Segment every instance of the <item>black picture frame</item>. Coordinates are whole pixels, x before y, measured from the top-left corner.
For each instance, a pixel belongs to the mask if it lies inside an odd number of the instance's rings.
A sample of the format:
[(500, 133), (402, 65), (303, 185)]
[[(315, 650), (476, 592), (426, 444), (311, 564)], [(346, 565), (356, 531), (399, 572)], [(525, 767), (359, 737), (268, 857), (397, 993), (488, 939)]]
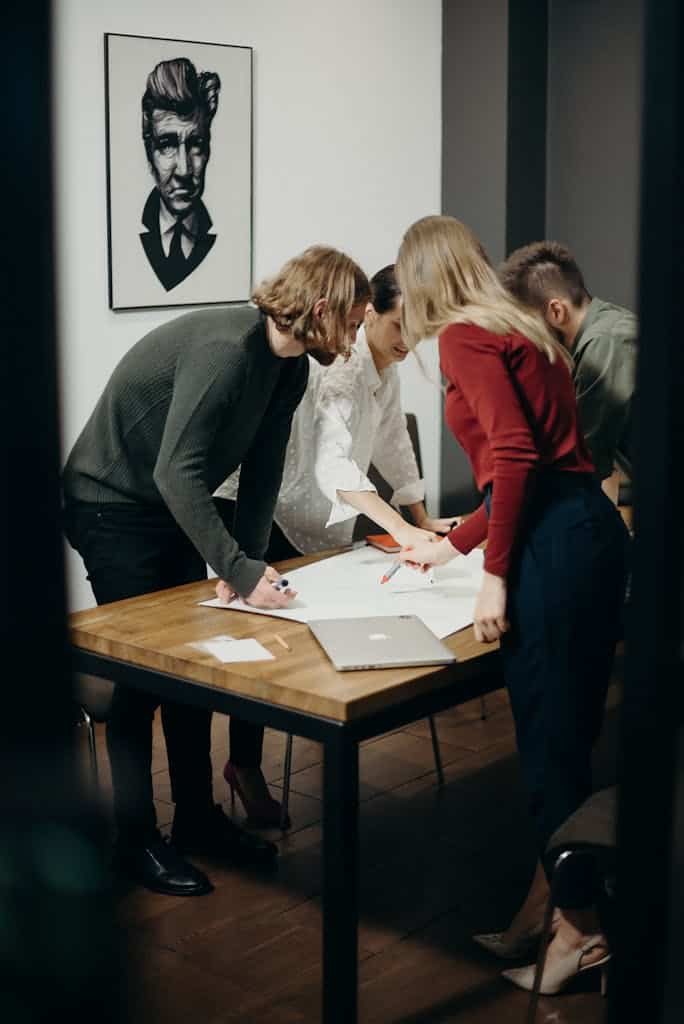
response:
[(248, 302), (253, 282), (253, 48), (248, 46), (114, 33), (104, 34), (108, 265), (109, 308), (116, 311)]

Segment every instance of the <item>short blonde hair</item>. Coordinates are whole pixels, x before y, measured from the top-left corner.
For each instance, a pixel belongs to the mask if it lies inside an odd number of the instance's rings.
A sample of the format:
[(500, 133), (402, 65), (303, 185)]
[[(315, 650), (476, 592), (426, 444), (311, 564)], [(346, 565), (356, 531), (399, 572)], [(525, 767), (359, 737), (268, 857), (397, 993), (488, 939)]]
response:
[[(347, 321), (352, 307), (370, 300), (371, 291), (367, 277), (358, 265), (347, 255), (333, 248), (318, 245), (307, 248), (302, 254), (289, 260), (275, 276), (259, 285), (252, 294), (252, 301), (266, 314), (271, 317), (280, 331), (289, 333), (308, 350), (322, 351), (334, 355), (349, 353), (350, 343), (347, 338)], [(313, 316), (314, 305), (321, 299), (326, 299), (326, 308), (321, 318)]]
[(571, 357), (559, 341), (555, 339), (541, 315), (517, 302), (501, 283), (492, 267), (480, 242), (469, 228), (455, 218), (444, 216), (428, 216), (414, 223), (406, 232), (401, 243), (396, 266), (398, 282), (402, 293), (402, 324), (406, 343), (412, 348), (421, 340), (438, 334), (450, 324), (459, 322), (472, 323), (500, 336), (514, 331), (525, 336), (553, 362), (559, 357), (571, 368)]

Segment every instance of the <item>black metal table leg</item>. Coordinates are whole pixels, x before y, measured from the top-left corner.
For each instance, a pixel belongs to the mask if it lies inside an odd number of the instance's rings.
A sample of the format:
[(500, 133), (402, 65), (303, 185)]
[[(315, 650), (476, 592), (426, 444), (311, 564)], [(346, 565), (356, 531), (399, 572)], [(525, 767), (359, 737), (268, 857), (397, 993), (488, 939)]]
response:
[(359, 841), (358, 742), (350, 738), (341, 726), (325, 742), (324, 750), (323, 855), (323, 969), (322, 1016), (323, 1024), (357, 1024), (357, 1001)]

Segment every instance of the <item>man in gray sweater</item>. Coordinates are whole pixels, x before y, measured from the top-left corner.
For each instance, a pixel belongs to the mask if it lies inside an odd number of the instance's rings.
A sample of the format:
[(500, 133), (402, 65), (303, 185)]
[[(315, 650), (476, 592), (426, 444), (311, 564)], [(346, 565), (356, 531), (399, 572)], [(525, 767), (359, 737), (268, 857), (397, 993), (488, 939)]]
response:
[[(309, 352), (325, 364), (350, 347), (370, 292), (363, 272), (342, 252), (315, 246), (289, 262), (275, 278), (258, 288), (253, 297), (257, 306), (193, 311), (147, 334), (120, 361), (68, 458), (63, 477), (66, 534), (83, 558), (97, 603), (106, 603), (205, 578), (207, 563), (246, 601), (262, 608), (285, 606), (292, 595), (272, 587), (279, 574), (264, 563), (292, 416), (306, 388)], [(159, 700), (152, 694), (117, 685), (107, 727), (107, 741), (112, 770), (118, 865), (138, 882), (157, 892), (195, 896), (211, 890), (209, 878), (182, 857), (186, 852), (225, 858), (234, 863), (268, 866), (274, 862), (277, 847), (236, 827), (212, 801), (209, 711), (162, 701), (162, 714), (175, 812), (170, 844), (157, 831), (151, 780), (152, 719)], [(236, 517), (232, 537), (215, 507), (212, 492), (238, 465), (241, 469)]]

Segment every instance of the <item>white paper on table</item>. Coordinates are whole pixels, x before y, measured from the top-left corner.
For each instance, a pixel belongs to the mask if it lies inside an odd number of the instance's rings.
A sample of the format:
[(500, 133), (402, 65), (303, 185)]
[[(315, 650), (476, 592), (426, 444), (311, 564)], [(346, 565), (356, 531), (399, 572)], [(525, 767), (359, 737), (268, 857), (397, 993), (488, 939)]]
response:
[(270, 652), (259, 642), (253, 638), (240, 639), (238, 640), (226, 635), (221, 635), (205, 641), (197, 642), (190, 644), (211, 654), (223, 663), (274, 660), (274, 655)]
[(262, 614), (305, 623), (312, 619), (361, 617), (396, 614), (416, 614), (438, 638), (442, 638), (472, 623), (475, 601), (482, 581), (483, 565), (483, 551), (476, 549), (466, 556), (459, 556), (446, 565), (435, 567), (434, 582), (430, 583), (428, 575), (403, 566), (386, 584), (380, 584), (380, 578), (394, 562), (393, 556), (366, 546), (288, 572), (287, 579), (299, 595), (284, 609), (257, 609), (237, 599), (227, 604), (217, 598), (201, 602), (205, 606)]

